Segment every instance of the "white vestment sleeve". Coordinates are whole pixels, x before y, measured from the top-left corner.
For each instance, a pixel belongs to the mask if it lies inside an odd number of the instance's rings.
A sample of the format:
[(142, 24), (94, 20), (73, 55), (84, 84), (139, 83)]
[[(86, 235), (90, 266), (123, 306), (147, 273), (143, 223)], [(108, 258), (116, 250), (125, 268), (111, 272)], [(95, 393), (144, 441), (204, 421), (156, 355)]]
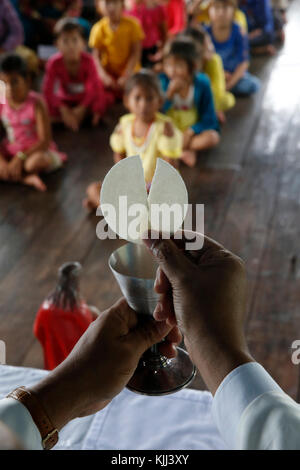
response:
[(242, 416), (247, 407), (258, 397), (268, 392), (276, 391), (285, 395), (279, 386), (259, 363), (255, 362), (249, 362), (238, 367), (226, 376), (218, 388), (213, 399), (212, 412), (214, 419), (222, 437), (231, 449), (239, 449), (241, 444), (239, 439), (240, 425)]
[(256, 398), (247, 408), (244, 412), (240, 421), (238, 433), (238, 448), (242, 449), (261, 450), (300, 450), (300, 405), (285, 393), (275, 391), (268, 392)]
[(29, 412), (23, 404), (12, 398), (4, 398), (0, 400), (0, 421), (4, 423), (16, 436), (19, 440), (23, 448), (29, 450), (42, 450), (41, 437), (40, 433)]

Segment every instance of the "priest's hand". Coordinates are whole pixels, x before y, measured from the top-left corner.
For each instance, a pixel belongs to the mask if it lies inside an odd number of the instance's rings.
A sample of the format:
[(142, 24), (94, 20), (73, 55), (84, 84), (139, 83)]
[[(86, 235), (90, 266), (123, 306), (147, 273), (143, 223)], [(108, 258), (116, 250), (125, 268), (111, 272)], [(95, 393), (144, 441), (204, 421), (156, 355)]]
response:
[[(157, 272), (155, 287), (156, 291), (161, 294), (161, 299), (154, 313), (154, 317), (158, 320), (166, 321), (171, 325), (178, 324), (184, 336), (184, 342), (191, 357), (210, 390), (214, 393), (225, 376), (239, 365), (253, 360), (248, 351), (245, 339), (243, 326), (246, 307), (246, 299), (247, 283), (244, 265), (241, 259), (213, 240), (198, 233), (184, 231), (180, 239), (171, 240), (158, 238), (144, 240), (159, 265)], [(203, 248), (189, 251), (184, 248), (188, 240), (191, 244), (191, 235), (195, 237), (194, 244)]]
[(181, 342), (181, 336), (177, 327), (171, 326), (164, 321), (157, 322), (151, 318), (141, 324), (136, 313), (128, 306), (125, 299), (121, 299), (109, 309), (102, 313), (89, 327), (77, 343), (67, 358), (43, 380), (36, 385), (30, 388), (41, 402), (54, 426), (60, 429), (71, 419), (91, 414), (105, 407), (126, 385), (134, 373), (141, 355), (151, 346), (166, 337), (166, 341), (162, 346), (162, 353), (169, 357), (176, 356), (175, 344)]

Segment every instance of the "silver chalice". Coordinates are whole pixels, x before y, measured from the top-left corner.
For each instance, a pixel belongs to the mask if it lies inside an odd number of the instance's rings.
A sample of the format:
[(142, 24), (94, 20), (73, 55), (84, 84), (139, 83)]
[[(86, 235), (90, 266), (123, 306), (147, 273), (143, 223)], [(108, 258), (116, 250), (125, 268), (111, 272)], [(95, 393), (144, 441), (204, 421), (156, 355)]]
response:
[[(131, 243), (127, 243), (113, 252), (109, 259), (109, 265), (129, 306), (139, 314), (142, 321), (144, 315), (152, 315), (160, 296), (154, 290), (154, 284), (156, 275), (156, 271), (158, 266), (148, 249), (143, 245)], [(148, 395), (163, 395), (176, 392), (185, 387), (194, 379), (196, 372), (195, 367), (191, 361), (187, 352), (181, 348), (177, 347), (177, 357), (169, 359), (160, 353), (158, 343), (146, 351), (141, 358), (133, 376), (127, 385), (127, 388), (137, 393)]]

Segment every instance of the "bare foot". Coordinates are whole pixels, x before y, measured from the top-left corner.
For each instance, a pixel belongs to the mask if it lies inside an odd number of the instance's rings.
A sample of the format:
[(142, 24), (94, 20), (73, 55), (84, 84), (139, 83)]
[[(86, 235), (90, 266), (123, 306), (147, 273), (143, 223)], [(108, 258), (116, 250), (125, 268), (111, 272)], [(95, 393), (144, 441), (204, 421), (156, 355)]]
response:
[(217, 114), (218, 119), (220, 123), (221, 124), (225, 124), (226, 122), (226, 117), (224, 112), (222, 111), (218, 111)]
[(194, 167), (197, 161), (196, 152), (191, 150), (184, 150), (182, 154), (181, 159), (186, 165), (190, 167)]
[(84, 207), (88, 210), (95, 210), (100, 204), (100, 198), (101, 182), (93, 182), (87, 187), (86, 192), (87, 197), (82, 201), (83, 207)]
[(87, 198), (86, 198), (84, 199), (83, 199), (82, 203), (83, 207), (89, 211), (93, 211), (93, 210), (97, 209), (98, 206), (95, 206), (95, 205), (92, 201)]
[(101, 116), (100, 114), (96, 113), (94, 115), (93, 113), (92, 122), (92, 126), (96, 127), (99, 123)]
[(47, 189), (46, 185), (44, 183), (41, 179), (37, 174), (31, 174), (26, 176), (25, 176), (22, 181), (25, 185), (31, 186), (38, 190), (38, 191), (45, 192)]

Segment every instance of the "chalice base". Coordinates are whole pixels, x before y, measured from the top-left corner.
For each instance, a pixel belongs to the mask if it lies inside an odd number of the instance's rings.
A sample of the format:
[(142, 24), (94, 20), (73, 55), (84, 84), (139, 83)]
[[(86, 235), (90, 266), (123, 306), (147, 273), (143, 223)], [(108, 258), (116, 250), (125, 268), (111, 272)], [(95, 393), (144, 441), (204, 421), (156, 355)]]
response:
[(127, 385), (128, 389), (136, 393), (153, 396), (159, 396), (174, 393), (184, 388), (192, 382), (196, 374), (196, 369), (191, 361), (187, 352), (181, 348), (177, 347), (177, 357), (169, 359), (159, 354), (154, 355), (147, 351), (140, 360), (134, 374)]

